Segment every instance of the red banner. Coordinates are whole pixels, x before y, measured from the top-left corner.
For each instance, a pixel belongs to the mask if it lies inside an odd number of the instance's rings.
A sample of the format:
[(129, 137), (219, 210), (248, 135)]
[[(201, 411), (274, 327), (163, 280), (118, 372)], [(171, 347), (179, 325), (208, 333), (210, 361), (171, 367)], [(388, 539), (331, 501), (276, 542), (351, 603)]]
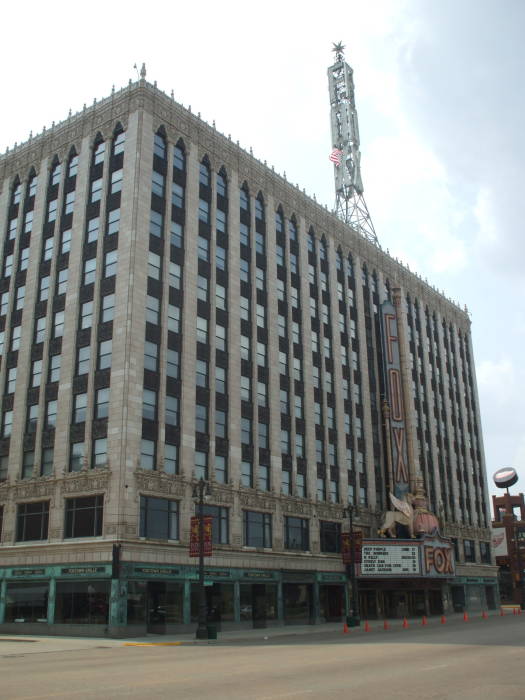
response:
[[(353, 562), (354, 564), (361, 563), (362, 557), (362, 541), (363, 537), (361, 531), (356, 531), (351, 534), (347, 532), (341, 533), (341, 550), (343, 562), (345, 564), (350, 564)], [(352, 555), (352, 549), (353, 551), (353, 558)]]
[[(198, 557), (200, 553), (200, 539), (199, 516), (191, 517), (190, 542), (189, 557)], [(203, 556), (212, 556), (212, 516), (204, 516), (203, 521)]]

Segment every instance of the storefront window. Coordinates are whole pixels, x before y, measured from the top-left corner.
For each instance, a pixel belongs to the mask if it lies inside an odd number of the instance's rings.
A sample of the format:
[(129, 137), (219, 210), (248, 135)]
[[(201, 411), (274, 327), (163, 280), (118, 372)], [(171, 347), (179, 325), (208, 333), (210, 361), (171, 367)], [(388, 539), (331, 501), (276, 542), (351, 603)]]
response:
[(283, 584), (284, 608), (285, 619), (287, 623), (295, 623), (297, 624), (309, 622), (311, 611), (311, 584)]
[(109, 581), (98, 581), (84, 582), (77, 581), (73, 582), (57, 582), (56, 589), (56, 599), (55, 622), (66, 624), (107, 624), (108, 620), (110, 585)]
[(127, 620), (128, 624), (144, 624), (146, 621), (146, 596), (147, 586), (146, 582), (140, 581), (128, 581), (128, 588), (127, 611)]
[[(213, 583), (213, 585), (205, 587), (207, 610), (207, 619), (211, 622), (222, 622), (234, 620), (234, 586), (230, 583)], [(198, 618), (199, 600), (199, 588), (197, 584), (192, 584), (191, 589), (191, 620), (196, 622)]]
[(260, 621), (277, 619), (277, 585), (273, 584), (240, 584), (240, 619), (243, 621)]
[(48, 583), (11, 583), (7, 585), (6, 607), (5, 622), (47, 622), (48, 588)]

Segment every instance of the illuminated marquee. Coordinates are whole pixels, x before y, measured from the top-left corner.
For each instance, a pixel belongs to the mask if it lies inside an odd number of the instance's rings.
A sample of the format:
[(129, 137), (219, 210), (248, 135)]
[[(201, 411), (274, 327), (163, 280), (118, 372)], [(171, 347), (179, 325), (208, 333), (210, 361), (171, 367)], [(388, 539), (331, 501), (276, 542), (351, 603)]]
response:
[(386, 387), (390, 409), (390, 421), (393, 473), (394, 493), (399, 499), (409, 491), (409, 481), (404, 407), (399, 347), (398, 324), (394, 305), (389, 301), (385, 301), (381, 306), (383, 347)]
[(455, 562), (451, 541), (438, 535), (415, 540), (364, 540), (362, 550), (362, 562), (358, 573), (360, 577), (375, 578), (449, 578), (455, 576)]

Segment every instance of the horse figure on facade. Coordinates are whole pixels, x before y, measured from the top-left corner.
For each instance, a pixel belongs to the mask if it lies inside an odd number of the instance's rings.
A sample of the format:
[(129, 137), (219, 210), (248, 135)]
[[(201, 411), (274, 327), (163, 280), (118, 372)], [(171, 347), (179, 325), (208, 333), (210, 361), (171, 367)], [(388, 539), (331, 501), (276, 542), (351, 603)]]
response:
[(439, 525), (437, 517), (427, 509), (428, 502), (422, 485), (418, 484), (415, 493), (406, 493), (401, 500), (397, 498), (393, 494), (389, 494), (391, 502), (395, 510), (386, 511), (383, 522), (378, 531), (379, 537), (385, 537), (387, 533), (391, 538), (396, 538), (396, 525), (400, 524), (408, 528), (409, 532), (411, 538), (416, 538), (423, 534), (433, 534), (439, 529)]

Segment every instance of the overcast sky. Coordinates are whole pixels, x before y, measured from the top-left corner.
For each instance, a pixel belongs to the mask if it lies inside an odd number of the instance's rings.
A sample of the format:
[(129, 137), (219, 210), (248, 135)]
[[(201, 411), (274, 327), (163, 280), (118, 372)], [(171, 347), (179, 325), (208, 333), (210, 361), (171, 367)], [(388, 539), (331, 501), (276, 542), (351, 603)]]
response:
[(326, 68), (333, 62), (332, 42), (344, 42), (346, 59), (354, 69), (365, 195), (381, 245), (471, 312), (489, 485), (494, 471), (503, 466), (514, 466), (520, 473), (519, 489), (525, 492), (525, 445), (523, 344), (525, 339), (524, 200), (521, 190), (525, 160), (523, 76), (525, 72), (525, 3), (521, 0), (346, 0), (312, 3), (295, 1), (167, 3), (46, 2), (30, 0), (21, 6), (9, 2), (2, 10), (3, 37), (0, 47), (4, 101), (0, 117), (0, 152), (66, 117), (70, 107), (74, 112), (138, 77), (132, 65), (146, 62), (148, 79), (191, 109), (244, 146), (329, 207), (334, 203), (332, 167), (327, 158), (331, 144)]

